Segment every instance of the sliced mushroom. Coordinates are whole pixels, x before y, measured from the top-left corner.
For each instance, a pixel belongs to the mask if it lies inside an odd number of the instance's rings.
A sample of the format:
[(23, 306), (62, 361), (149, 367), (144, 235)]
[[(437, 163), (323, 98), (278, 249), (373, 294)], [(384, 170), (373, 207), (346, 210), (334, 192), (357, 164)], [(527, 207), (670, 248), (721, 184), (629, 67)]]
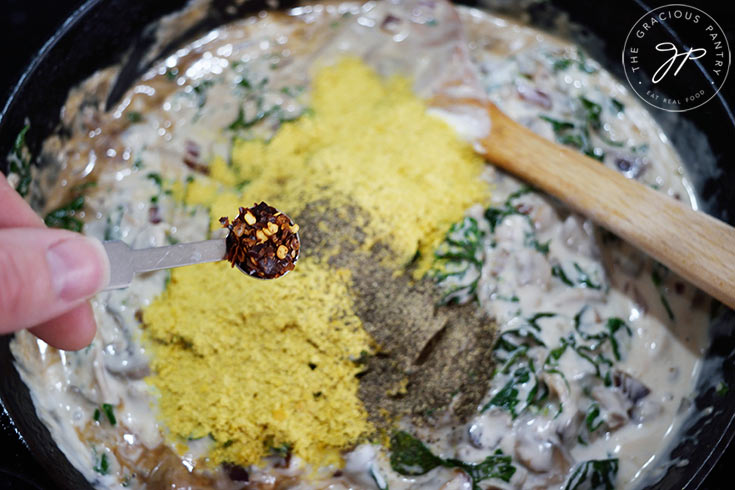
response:
[(472, 490), (472, 483), (470, 479), (464, 472), (460, 471), (455, 471), (451, 479), (442, 485), (439, 490)]
[(629, 421), (629, 410), (633, 407), (633, 403), (620, 391), (615, 389), (610, 389), (602, 385), (598, 385), (593, 388), (591, 392), (592, 398), (599, 402), (608, 430), (613, 431), (621, 427)]
[(620, 390), (631, 403), (635, 404), (640, 400), (644, 398), (650, 394), (651, 390), (637, 379), (623, 371), (619, 370), (615, 370), (613, 373), (613, 385)]

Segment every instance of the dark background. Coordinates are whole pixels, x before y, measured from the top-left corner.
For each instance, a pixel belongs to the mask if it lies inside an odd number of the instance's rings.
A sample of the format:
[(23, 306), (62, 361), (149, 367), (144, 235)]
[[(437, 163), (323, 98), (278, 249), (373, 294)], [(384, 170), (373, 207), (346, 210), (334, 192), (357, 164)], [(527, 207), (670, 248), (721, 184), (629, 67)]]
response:
[[(0, 0), (0, 44), (2, 51), (0, 66), (0, 108), (4, 104), (9, 91), (33, 56), (48, 38), (63, 22), (66, 17), (81, 4), (82, 0)], [(45, 475), (45, 471), (34, 460), (25, 446), (20, 441), (12, 428), (0, 411), (0, 490), (11, 489), (29, 489), (50, 490), (56, 487)], [(735, 49), (735, 3), (728, 0), (688, 0), (688, 4), (699, 8), (710, 14), (727, 33), (731, 50)], [(735, 447), (727, 452), (702, 488), (710, 490), (735, 488), (729, 469), (735, 465)], [(735, 75), (731, 73), (721, 92), (733, 107), (735, 100)], [(670, 1), (647, 2), (651, 7), (676, 2)], [(630, 26), (621, 26), (621, 39), (625, 37)]]

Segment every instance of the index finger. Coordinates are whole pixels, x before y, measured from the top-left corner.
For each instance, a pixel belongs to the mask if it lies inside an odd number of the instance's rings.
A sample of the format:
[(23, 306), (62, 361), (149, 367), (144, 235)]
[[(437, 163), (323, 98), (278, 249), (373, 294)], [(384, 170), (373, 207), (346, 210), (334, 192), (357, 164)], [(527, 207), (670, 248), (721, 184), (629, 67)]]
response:
[(43, 221), (10, 185), (4, 175), (0, 172), (0, 228), (40, 227), (44, 225)]

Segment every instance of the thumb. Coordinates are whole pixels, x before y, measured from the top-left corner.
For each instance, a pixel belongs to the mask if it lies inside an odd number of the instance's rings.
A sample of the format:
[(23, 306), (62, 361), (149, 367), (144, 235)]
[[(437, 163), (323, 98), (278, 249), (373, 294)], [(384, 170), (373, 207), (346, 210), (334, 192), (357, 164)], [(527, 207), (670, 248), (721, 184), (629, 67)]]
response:
[(109, 280), (109, 262), (100, 241), (65, 230), (25, 228), (0, 229), (0, 334), (6, 333), (34, 326), (67, 312), (103, 288)]

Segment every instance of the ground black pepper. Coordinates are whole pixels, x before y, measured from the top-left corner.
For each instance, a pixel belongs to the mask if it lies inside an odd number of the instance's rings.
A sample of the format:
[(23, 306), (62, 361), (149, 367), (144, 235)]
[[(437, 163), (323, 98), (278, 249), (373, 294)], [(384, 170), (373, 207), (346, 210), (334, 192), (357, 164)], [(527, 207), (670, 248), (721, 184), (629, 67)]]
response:
[(496, 338), (496, 326), (475, 303), (459, 306), (437, 306), (441, 295), (431, 279), (413, 280), (409, 263), (401, 274), (383, 264), (390, 263), (391, 249), (379, 242), (368, 244), (364, 229), (368, 214), (355, 207), (331, 209), (326, 201), (310, 204), (297, 218), (303, 224), (302, 245), (311, 258), (327, 261), (334, 268), (345, 268), (351, 271), (355, 312), (377, 345), (375, 355), (365, 354), (354, 362), (363, 367), (358, 393), (368, 412), (370, 421), (381, 430), (390, 431), (395, 422), (408, 415), (417, 424), (432, 424), (447, 414), (462, 422), (476, 412), (488, 390), (493, 371), (492, 347)]

